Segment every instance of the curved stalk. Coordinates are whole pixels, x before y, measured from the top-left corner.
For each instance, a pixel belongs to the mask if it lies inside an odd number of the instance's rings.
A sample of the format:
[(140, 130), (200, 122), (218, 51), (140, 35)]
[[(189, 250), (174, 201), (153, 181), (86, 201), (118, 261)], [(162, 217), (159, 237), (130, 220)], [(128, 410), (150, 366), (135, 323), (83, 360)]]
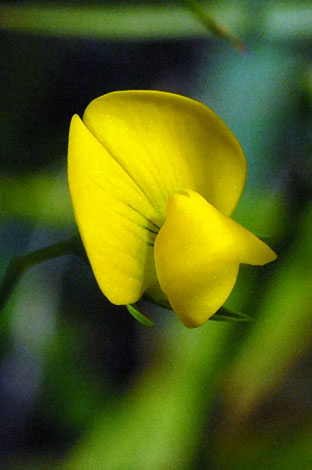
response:
[(1, 283), (0, 286), (0, 311), (3, 309), (14, 289), (17, 283), (25, 271), (30, 267), (50, 259), (52, 259), (69, 254), (72, 254), (85, 257), (85, 255), (79, 235), (77, 235), (68, 239), (34, 251), (23, 256), (16, 257), (12, 257), (8, 265)]

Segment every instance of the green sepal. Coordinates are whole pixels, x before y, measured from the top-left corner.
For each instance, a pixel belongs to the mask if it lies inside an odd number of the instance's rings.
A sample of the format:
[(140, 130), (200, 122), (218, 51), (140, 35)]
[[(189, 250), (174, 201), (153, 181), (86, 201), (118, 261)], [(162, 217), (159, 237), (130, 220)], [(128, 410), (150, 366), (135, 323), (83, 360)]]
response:
[(149, 327), (153, 327), (154, 325), (154, 323), (150, 320), (138, 310), (137, 306), (133, 304), (127, 304), (126, 307), (130, 314), (140, 323), (145, 326)]
[(253, 320), (249, 315), (239, 312), (234, 312), (229, 310), (224, 307), (222, 307), (208, 320), (219, 321), (242, 322), (248, 322)]
[[(217, 321), (240, 322), (248, 322), (253, 321), (253, 318), (248, 315), (244, 313), (232, 311), (224, 307), (221, 307), (209, 320)], [(153, 305), (168, 309), (168, 310), (173, 311), (169, 303), (161, 302), (157, 302), (146, 295), (143, 295), (145, 299), (153, 304)], [(146, 320), (150, 321), (139, 312), (137, 312)], [(142, 321), (135, 317), (139, 321), (142, 323)], [(146, 326), (152, 326), (151, 324)], [(130, 313), (134, 316), (132, 312)]]

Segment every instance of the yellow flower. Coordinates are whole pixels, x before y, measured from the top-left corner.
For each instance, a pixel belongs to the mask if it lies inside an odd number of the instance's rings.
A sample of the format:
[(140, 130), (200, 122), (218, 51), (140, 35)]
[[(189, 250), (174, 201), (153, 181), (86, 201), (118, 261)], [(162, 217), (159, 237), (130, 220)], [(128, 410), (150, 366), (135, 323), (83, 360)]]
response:
[(107, 94), (91, 102), (84, 113), (83, 122), (76, 114), (72, 119), (69, 138), (68, 173), (70, 189), (77, 224), (90, 262), (100, 289), (113, 304), (124, 305), (135, 303), (145, 294), (157, 302), (164, 304), (168, 302), (186, 326), (191, 328), (202, 325), (223, 305), (235, 284), (240, 263), (262, 265), (276, 259), (275, 253), (264, 243), (229, 217), (237, 204), (245, 182), (246, 172), (246, 161), (238, 141), (222, 121), (206, 106), (189, 98), (169, 93), (154, 91), (121, 91)]

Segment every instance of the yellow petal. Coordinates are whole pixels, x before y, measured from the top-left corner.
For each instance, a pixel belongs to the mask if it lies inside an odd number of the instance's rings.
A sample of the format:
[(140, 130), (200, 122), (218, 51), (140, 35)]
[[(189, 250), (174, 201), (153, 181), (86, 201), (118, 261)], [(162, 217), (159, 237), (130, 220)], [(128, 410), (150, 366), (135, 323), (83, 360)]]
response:
[(112, 158), (110, 154), (89, 131), (78, 116), (74, 116), (71, 124), (69, 140), (68, 171), (70, 190), (77, 224), (89, 259), (100, 288), (110, 301), (116, 304), (126, 304), (136, 302), (142, 295), (145, 289), (156, 282), (156, 277), (153, 256), (153, 244), (160, 222), (158, 215), (146, 197), (123, 168)]
[(228, 217), (223, 215), (201, 196), (191, 190), (184, 190), (170, 196), (167, 208), (167, 218), (155, 241), (155, 261), (158, 280), (162, 291), (166, 294), (173, 309), (187, 327), (194, 327), (202, 325), (224, 304), (235, 284), (240, 263), (263, 265), (274, 260), (277, 256), (269, 247), (250, 232)]
[(246, 162), (240, 145), (229, 129), (209, 108), (198, 102), (188, 98), (164, 92), (150, 91), (122, 91), (107, 94), (91, 102), (85, 112), (83, 120), (88, 128), (137, 184), (160, 216), (165, 219), (167, 200), (169, 195), (175, 191), (186, 187), (200, 193), (215, 207), (226, 215), (230, 215), (239, 199), (245, 181), (246, 171)]
[(253, 234), (238, 223), (232, 219), (228, 218), (227, 219), (229, 226), (232, 231), (239, 254), (239, 259), (240, 263), (244, 264), (259, 265), (263, 265), (273, 261), (278, 257), (273, 250), (265, 243)]
[(191, 191), (182, 191), (169, 197), (167, 211), (167, 218), (155, 241), (155, 261), (158, 280), (161, 288), (168, 297), (172, 307), (185, 325), (190, 328), (199, 326), (206, 322), (223, 304), (229, 295), (236, 281), (239, 266), (239, 262), (235, 239), (225, 217), (216, 209), (198, 194)]

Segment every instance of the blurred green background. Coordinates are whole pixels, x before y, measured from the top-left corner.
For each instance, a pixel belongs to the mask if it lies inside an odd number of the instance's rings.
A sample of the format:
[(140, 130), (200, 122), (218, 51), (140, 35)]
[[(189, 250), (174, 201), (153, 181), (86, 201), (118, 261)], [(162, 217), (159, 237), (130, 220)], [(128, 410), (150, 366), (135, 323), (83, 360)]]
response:
[(246, 153), (249, 171), (247, 185), (234, 217), (251, 230), (268, 236), (269, 244), (278, 251), (278, 261), (263, 268), (242, 267), (238, 283), (226, 305), (251, 315), (256, 321), (232, 324), (210, 321), (198, 330), (187, 330), (174, 315), (159, 309), (149, 309), (156, 327), (150, 330), (137, 323), (124, 308), (112, 307), (100, 293), (90, 268), (77, 258), (68, 256), (34, 267), (25, 274), (0, 317), (0, 469), (124, 470), (223, 469), (312, 469), (312, 178), (311, 140), (312, 66), (311, 62), (312, 4), (307, 1), (229, 1), (199, 2), (208, 15), (245, 43), (249, 52), (242, 54), (225, 40), (212, 37), (186, 1), (123, 2), (118, 1), (0, 2), (0, 168), (0, 274), (5, 271), (9, 258), (60, 241), (76, 233), (66, 179), (66, 154), (69, 120), (74, 113), (81, 114), (92, 98), (116, 89), (158, 89), (184, 94), (200, 100), (216, 111), (238, 137)]

